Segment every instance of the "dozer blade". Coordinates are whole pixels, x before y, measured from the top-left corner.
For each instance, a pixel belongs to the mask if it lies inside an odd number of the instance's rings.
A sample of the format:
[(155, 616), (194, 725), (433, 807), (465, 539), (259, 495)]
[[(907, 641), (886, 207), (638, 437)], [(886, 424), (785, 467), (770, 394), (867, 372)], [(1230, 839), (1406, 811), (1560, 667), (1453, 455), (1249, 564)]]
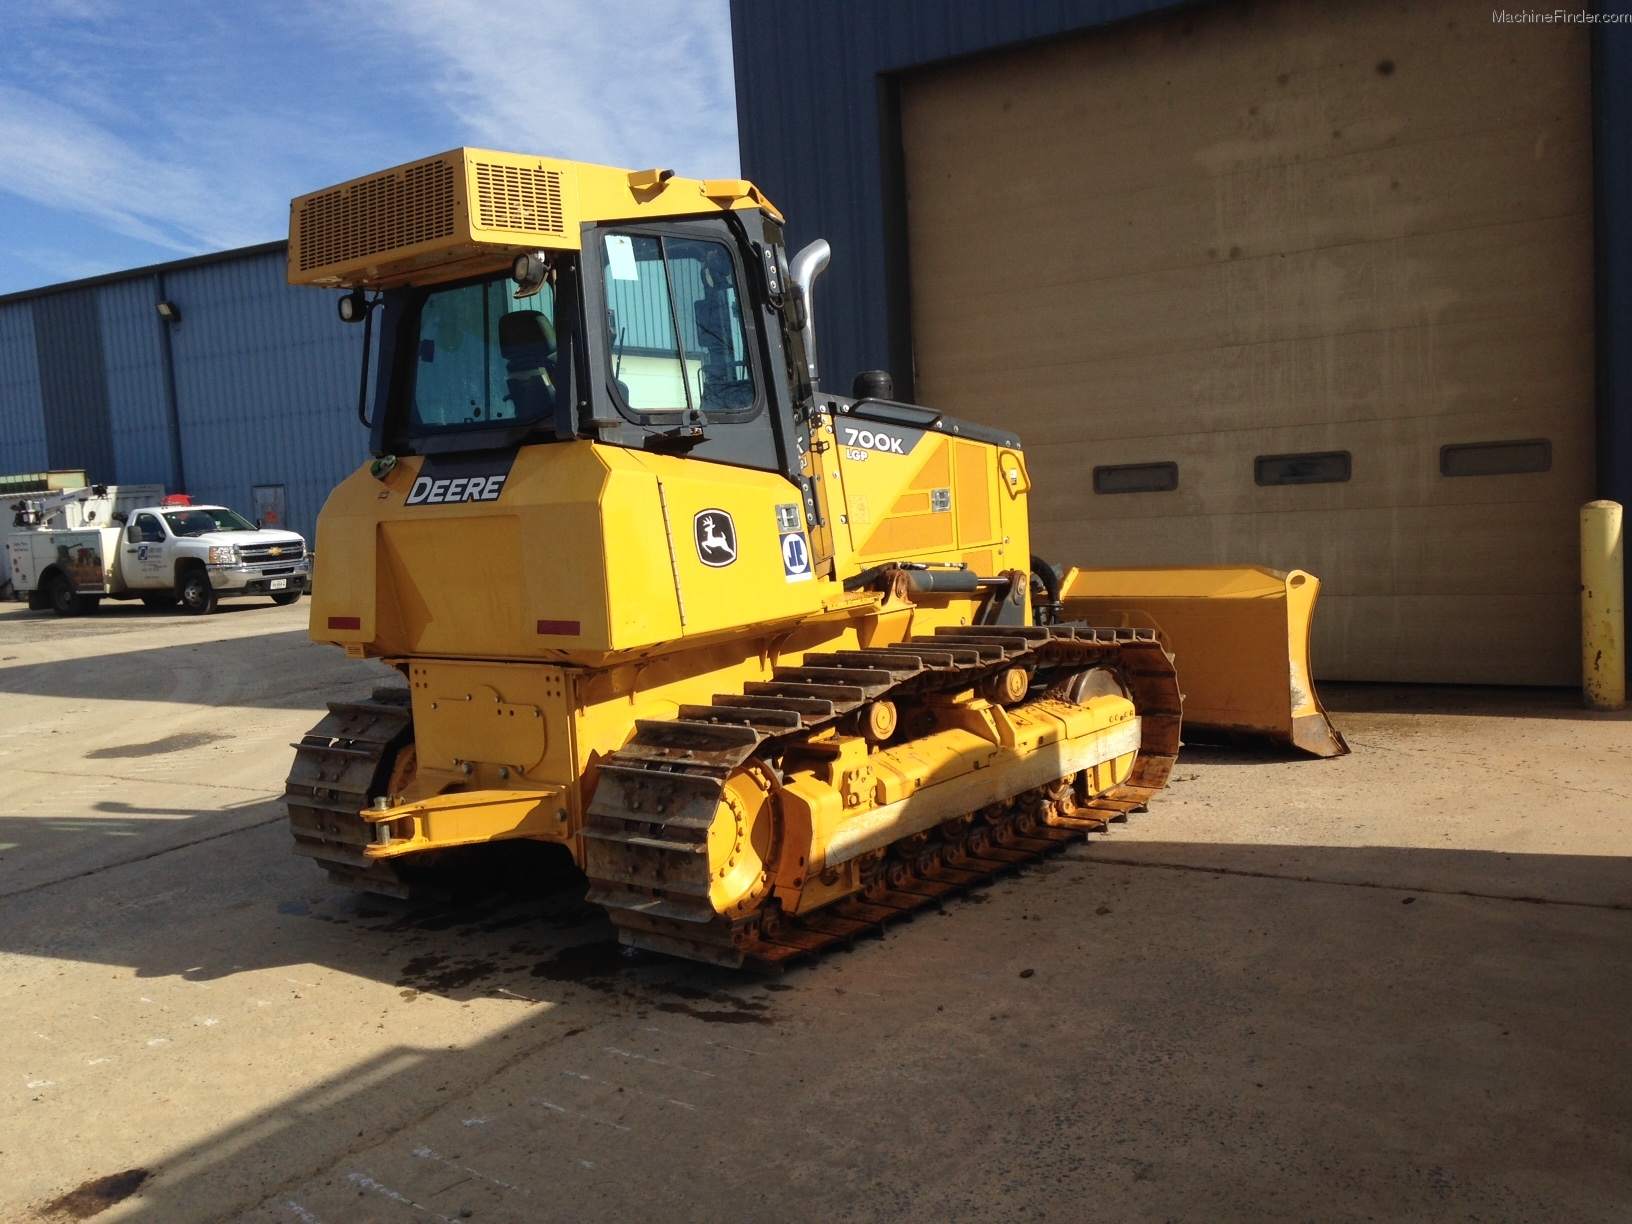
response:
[(1068, 570), (1062, 581), (1063, 619), (1103, 625), (1154, 628), (1173, 655), (1184, 700), (1185, 731), (1230, 738), (1245, 737), (1289, 745), (1323, 758), (1348, 753), (1348, 745), (1329, 719), (1316, 694), (1309, 665), (1312, 617), (1321, 582), (1303, 570), (1286, 573), (1258, 566), (1090, 568)]

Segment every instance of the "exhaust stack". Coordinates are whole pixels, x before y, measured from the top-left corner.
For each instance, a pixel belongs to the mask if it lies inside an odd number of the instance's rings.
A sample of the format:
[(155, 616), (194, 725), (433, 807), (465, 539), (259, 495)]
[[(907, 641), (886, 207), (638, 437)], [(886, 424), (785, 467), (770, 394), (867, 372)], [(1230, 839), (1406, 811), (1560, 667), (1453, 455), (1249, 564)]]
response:
[(831, 255), (831, 247), (825, 239), (817, 239), (799, 251), (792, 259), (789, 270), (791, 281), (794, 287), (799, 329), (803, 337), (808, 376), (813, 388), (817, 385), (818, 371), (814, 326), (813, 286), (816, 279), (827, 266)]

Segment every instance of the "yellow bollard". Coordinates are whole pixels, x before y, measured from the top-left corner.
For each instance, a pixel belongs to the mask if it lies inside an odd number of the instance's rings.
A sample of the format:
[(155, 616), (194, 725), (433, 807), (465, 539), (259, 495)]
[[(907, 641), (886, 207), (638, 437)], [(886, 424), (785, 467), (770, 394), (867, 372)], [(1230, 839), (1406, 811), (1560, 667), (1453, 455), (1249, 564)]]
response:
[(1581, 537), (1583, 693), (1586, 706), (1600, 710), (1619, 710), (1626, 706), (1625, 635), (1622, 506), (1614, 501), (1601, 500), (1587, 503), (1580, 509)]

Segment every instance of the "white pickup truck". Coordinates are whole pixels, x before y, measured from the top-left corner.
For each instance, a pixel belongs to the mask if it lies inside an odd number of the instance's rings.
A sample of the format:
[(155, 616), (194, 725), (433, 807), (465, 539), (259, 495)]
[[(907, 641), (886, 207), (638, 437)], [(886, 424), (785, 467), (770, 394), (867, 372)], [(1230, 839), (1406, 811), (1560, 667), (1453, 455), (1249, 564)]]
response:
[(96, 486), (14, 506), (15, 517), (6, 539), (8, 576), (15, 598), (27, 598), (30, 607), (68, 616), (92, 613), (103, 598), (140, 599), (151, 608), (180, 606), (195, 615), (213, 612), (222, 596), (269, 595), (275, 604), (289, 604), (311, 590), (311, 560), (302, 536), (289, 531), (258, 528), (227, 507), (212, 505), (130, 505), (129, 491), (110, 486)]

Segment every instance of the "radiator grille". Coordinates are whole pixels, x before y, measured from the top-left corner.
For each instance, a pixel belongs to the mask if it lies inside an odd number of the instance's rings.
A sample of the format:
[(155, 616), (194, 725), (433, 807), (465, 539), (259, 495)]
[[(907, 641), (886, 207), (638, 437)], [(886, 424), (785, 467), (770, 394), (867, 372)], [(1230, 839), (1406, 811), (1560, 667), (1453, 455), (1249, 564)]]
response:
[(454, 168), (441, 159), (408, 167), (306, 199), (298, 217), (301, 271), (364, 258), (453, 235), (456, 215), (456, 176)]
[(525, 232), (559, 234), (564, 233), (560, 172), (539, 168), (506, 166), (476, 161), (477, 207), (479, 223), (483, 228)]

